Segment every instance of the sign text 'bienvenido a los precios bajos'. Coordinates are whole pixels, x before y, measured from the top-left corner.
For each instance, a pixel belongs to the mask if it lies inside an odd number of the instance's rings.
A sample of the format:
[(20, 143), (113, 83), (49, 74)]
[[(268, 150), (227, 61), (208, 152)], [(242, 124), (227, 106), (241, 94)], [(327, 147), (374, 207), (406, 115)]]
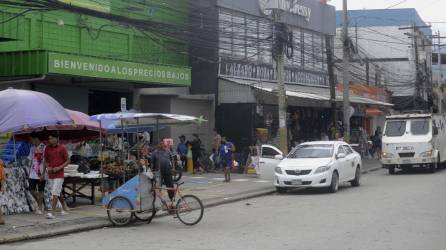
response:
[(118, 79), (149, 81), (160, 81), (170, 83), (186, 83), (190, 82), (190, 69), (184, 68), (180, 68), (158, 65), (148, 65), (135, 63), (121, 62), (112, 62), (105, 60), (93, 58), (83, 58), (79, 57), (69, 58), (64, 58), (65, 56), (56, 55), (52, 57), (50, 54), (50, 73), (57, 73), (68, 74)]

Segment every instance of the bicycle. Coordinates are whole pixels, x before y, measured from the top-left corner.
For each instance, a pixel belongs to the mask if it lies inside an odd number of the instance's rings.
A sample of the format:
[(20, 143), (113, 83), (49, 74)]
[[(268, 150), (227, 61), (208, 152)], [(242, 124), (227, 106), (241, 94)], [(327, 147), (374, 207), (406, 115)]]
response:
[[(204, 207), (200, 199), (193, 195), (181, 195), (180, 186), (185, 183), (174, 183), (175, 188), (164, 188), (158, 186), (156, 180), (151, 172), (147, 172), (150, 174), (140, 174), (139, 176), (141, 185), (138, 190), (139, 195), (133, 200), (120, 195), (111, 199), (107, 206), (107, 212), (109, 220), (116, 226), (124, 226), (130, 223), (135, 218), (140, 221), (150, 223), (156, 214), (158, 210), (155, 203), (157, 198), (161, 201), (163, 210), (167, 210), (169, 214), (173, 214), (184, 224), (190, 226), (194, 225), (200, 222), (203, 216), (204, 211)], [(175, 208), (168, 205), (168, 202), (163, 197), (162, 190), (173, 190), (175, 193), (172, 205), (178, 197)], [(139, 201), (137, 200), (139, 196)]]
[(206, 172), (215, 172), (216, 170), (214, 162), (210, 159), (211, 155), (205, 151), (203, 149), (198, 160), (200, 168), (204, 170)]

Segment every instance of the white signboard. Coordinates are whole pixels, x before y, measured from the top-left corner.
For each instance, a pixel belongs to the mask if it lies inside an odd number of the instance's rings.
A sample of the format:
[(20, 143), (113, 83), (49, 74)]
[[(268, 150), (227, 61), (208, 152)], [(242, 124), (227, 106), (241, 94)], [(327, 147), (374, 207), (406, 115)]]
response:
[(121, 112), (126, 112), (127, 110), (126, 102), (126, 98), (122, 97), (121, 100)]
[(312, 9), (308, 7), (301, 4), (302, 1), (298, 0), (259, 0), (260, 7), (262, 12), (266, 15), (271, 15), (273, 9), (279, 9), (296, 15), (304, 17), (308, 22), (310, 21)]

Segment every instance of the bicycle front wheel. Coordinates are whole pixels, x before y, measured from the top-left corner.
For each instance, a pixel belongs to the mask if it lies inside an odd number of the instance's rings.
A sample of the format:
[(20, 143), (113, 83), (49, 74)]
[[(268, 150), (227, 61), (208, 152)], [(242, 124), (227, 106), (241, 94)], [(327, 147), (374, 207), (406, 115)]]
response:
[(179, 220), (184, 224), (190, 226), (194, 225), (201, 221), (204, 211), (204, 207), (200, 199), (197, 197), (193, 195), (185, 195), (179, 199), (176, 205), (176, 214)]
[(107, 207), (107, 214), (109, 219), (112, 223), (113, 225), (118, 226), (124, 226), (128, 224), (132, 221), (134, 213), (133, 212), (134, 208), (130, 201), (126, 198), (121, 196), (115, 196), (109, 203)]

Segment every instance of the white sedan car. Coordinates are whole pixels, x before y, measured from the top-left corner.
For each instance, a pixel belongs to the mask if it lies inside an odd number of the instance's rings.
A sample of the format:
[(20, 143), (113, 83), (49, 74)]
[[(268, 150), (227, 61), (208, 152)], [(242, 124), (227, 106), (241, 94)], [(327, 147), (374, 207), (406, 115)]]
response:
[[(310, 142), (301, 144), (294, 148), (285, 159), (283, 159), (275, 169), (275, 185), (278, 192), (283, 192), (290, 188), (300, 187), (327, 188), (329, 192), (335, 193), (338, 189), (339, 183), (350, 182), (352, 186), (360, 186), (361, 170), (362, 164), (360, 155), (352, 149), (349, 145), (344, 142), (334, 141), (322, 141), (320, 142)], [(284, 157), (276, 156), (277, 160)]]

